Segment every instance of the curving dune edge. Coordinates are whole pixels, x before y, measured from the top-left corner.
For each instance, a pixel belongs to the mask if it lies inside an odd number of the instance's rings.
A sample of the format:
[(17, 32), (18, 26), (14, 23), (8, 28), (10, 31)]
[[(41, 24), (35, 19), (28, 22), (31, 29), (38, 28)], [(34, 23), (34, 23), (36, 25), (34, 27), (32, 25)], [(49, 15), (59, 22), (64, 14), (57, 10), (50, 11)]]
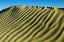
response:
[(35, 6), (26, 6), (22, 5), (24, 6), (12, 6), (2, 10), (1, 12), (0, 10), (0, 42), (64, 42), (64, 8), (49, 7), (45, 7)]

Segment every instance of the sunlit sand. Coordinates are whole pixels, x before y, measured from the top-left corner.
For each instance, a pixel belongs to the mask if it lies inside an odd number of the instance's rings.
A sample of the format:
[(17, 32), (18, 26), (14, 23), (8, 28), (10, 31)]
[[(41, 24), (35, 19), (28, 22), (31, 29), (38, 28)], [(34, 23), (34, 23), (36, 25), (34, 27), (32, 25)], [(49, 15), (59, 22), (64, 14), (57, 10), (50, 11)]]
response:
[(17, 5), (19, 6), (12, 6), (7, 8), (0, 11), (0, 42), (64, 42), (64, 8), (49, 7), (42, 6), (44, 7), (38, 6), (28, 6), (22, 5), (24, 6)]

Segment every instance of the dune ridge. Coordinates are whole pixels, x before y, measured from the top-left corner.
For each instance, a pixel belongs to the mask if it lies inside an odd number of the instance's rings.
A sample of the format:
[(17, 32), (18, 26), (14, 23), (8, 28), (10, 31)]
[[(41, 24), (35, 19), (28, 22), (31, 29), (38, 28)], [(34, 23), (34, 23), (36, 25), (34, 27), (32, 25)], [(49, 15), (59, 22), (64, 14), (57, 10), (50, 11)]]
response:
[(5, 9), (1, 11), (0, 12), (0, 41), (3, 42), (64, 42), (64, 9), (60, 8), (52, 7), (47, 7), (33, 6), (26, 6), (22, 5), (24, 6), (12, 6)]

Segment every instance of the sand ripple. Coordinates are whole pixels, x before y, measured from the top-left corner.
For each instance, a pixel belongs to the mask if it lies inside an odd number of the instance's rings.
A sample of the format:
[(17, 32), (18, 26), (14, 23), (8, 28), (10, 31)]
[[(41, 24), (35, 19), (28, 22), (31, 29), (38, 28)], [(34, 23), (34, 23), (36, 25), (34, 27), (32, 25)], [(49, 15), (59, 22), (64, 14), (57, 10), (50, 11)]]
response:
[(10, 7), (5, 9), (1, 11), (0, 12), (0, 41), (3, 42), (64, 42), (64, 10), (60, 8), (54, 8), (56, 7), (50, 8), (52, 7), (46, 7), (32, 6), (12, 6)]

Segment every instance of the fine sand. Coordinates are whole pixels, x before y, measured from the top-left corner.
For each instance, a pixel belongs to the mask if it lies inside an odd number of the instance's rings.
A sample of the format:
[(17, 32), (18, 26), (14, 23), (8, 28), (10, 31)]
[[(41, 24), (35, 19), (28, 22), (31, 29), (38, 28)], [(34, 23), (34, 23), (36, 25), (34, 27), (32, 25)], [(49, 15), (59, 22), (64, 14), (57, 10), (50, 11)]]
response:
[(25, 5), (21, 6), (20, 5), (16, 6), (12, 6), (2, 10), (1, 12), (0, 10), (0, 42), (64, 42), (64, 8), (49, 7), (45, 7), (33, 6), (23, 6)]

